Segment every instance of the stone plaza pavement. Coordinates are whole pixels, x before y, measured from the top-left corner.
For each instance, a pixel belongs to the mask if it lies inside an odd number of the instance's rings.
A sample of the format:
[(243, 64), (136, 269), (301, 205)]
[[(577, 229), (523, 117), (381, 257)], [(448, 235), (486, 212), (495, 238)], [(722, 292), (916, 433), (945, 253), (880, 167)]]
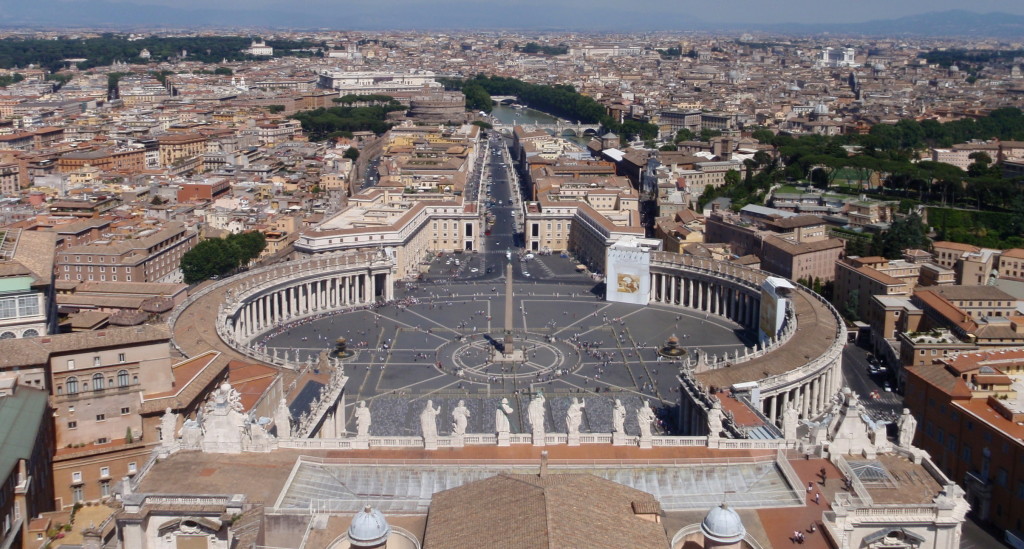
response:
[(673, 431), (671, 407), (677, 402), (679, 364), (660, 359), (657, 351), (671, 335), (677, 335), (690, 354), (734, 352), (749, 343), (750, 335), (728, 320), (656, 305), (644, 307), (599, 301), (590, 293), (591, 283), (517, 283), (514, 300), (517, 347), (527, 349), (524, 363), (490, 362), (493, 346), (488, 341), (503, 338), (504, 299), (499, 283), (454, 282), (442, 284), (419, 284), (401, 287), (397, 304), (324, 316), (277, 329), (259, 340), (270, 353), (281, 353), (298, 363), (311, 361), (339, 337), (345, 337), (356, 354), (345, 361), (348, 431), (354, 431), (350, 411), (359, 400), (366, 400), (373, 416), (371, 435), (419, 435), (417, 417), (428, 399), (442, 408), (439, 433), (447, 434), (451, 411), (461, 399), (472, 412), (467, 432), (493, 432), (494, 411), (502, 398), (508, 398), (514, 410), (513, 432), (525, 432), (523, 413), (530, 395), (540, 391), (548, 398), (547, 430), (564, 432), (564, 411), (575, 396), (587, 400), (581, 432), (606, 433), (611, 432), (611, 408), (616, 397), (627, 407), (627, 434), (638, 434), (634, 413), (646, 400), (660, 413), (656, 433)]

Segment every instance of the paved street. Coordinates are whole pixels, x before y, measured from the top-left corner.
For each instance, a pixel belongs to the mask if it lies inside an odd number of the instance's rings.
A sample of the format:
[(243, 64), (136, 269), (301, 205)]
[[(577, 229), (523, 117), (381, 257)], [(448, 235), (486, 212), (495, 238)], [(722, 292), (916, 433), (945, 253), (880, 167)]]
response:
[(885, 391), (884, 382), (889, 381), (891, 387), (895, 388), (895, 384), (891, 382), (891, 374), (888, 370), (885, 374), (875, 375), (868, 374), (868, 351), (851, 343), (844, 349), (843, 358), (843, 367), (846, 384), (861, 397), (861, 401), (872, 418), (893, 422), (902, 411), (903, 403), (902, 396), (894, 391)]

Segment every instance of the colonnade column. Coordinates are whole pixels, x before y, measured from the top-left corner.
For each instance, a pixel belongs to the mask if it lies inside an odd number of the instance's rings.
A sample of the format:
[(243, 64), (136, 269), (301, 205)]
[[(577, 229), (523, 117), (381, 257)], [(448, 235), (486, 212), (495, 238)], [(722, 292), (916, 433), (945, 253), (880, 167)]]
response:
[(819, 394), (820, 390), (819, 383), (819, 378), (815, 377), (812, 381), (810, 385), (811, 394), (810, 405), (810, 415), (816, 415), (819, 409)]
[(810, 411), (809, 384), (806, 384), (799, 389), (801, 396), (801, 414), (804, 419), (808, 419)]

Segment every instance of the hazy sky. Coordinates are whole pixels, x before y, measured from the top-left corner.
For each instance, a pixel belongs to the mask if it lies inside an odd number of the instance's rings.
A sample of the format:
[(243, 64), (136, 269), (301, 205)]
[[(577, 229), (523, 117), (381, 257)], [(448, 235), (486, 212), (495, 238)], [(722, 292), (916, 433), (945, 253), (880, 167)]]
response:
[[(1024, 0), (815, 0), (443, 0), (0, 0), (0, 24), (52, 24), (76, 26), (133, 25), (192, 26), (268, 26), (302, 28), (366, 29), (438, 28), (443, 29), (572, 29), (633, 32), (675, 30), (737, 30), (774, 23), (796, 23), (813, 25), (799, 32), (813, 32), (815, 23), (858, 23), (871, 20), (891, 19), (928, 12), (965, 9), (978, 13), (1003, 12), (1024, 16)], [(991, 22), (974, 20), (966, 34), (987, 36)], [(1005, 20), (1001, 34), (1015, 37), (1024, 35), (1021, 24)], [(902, 29), (897, 32), (928, 34), (928, 29)]]
[(468, 9), (501, 12), (511, 10), (520, 12), (529, 11), (542, 21), (547, 10), (563, 13), (569, 10), (612, 13), (620, 10), (643, 11), (655, 14), (661, 12), (677, 16), (687, 14), (708, 22), (744, 22), (759, 23), (792, 22), (808, 23), (823, 22), (852, 22), (900, 17), (924, 12), (965, 9), (976, 12), (1004, 12), (1024, 15), (1024, 0), (976, 0), (969, 2), (958, 0), (735, 0), (729, 1), (663, 0), (476, 0), (472, 2), (452, 0), (165, 0), (130, 0), (134, 3), (208, 9), (214, 8), (315, 13), (323, 9), (334, 15), (344, 14), (348, 10), (395, 10), (394, 16), (400, 20), (403, 12), (434, 12), (447, 9)]

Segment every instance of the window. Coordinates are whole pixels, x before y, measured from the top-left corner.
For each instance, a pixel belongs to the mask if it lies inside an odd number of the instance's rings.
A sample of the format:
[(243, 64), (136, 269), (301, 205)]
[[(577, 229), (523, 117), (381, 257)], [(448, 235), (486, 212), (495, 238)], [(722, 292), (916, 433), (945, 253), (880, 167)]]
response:
[(97, 414), (96, 417), (96, 421), (105, 421), (105, 414)]
[(105, 444), (109, 442), (109, 438), (107, 437), (102, 437), (98, 439), (97, 438), (96, 444)]
[(110, 480), (105, 480), (100, 482), (101, 494), (102, 497), (110, 497)]
[(127, 370), (120, 370), (117, 374), (117, 387), (124, 387), (128, 386), (129, 382), (129, 375)]
[(67, 378), (65, 382), (65, 385), (67, 392), (69, 395), (78, 393), (78, 382), (77, 378), (72, 376)]
[(131, 474), (135, 474), (137, 471), (137, 463), (135, 462), (129, 462), (128, 465), (128, 473)]
[(73, 492), (72, 496), (75, 503), (83, 502), (83, 491), (81, 486), (74, 486), (72, 490)]
[(100, 476), (103, 477), (108, 477), (110, 476), (110, 472), (109, 467), (101, 467), (100, 470)]
[(120, 408), (120, 412), (122, 415), (126, 415), (130, 413), (130, 408), (128, 407), (122, 407)]
[(18, 308), (20, 316), (34, 316), (40, 314), (39, 300), (34, 294), (29, 296), (20, 296), (18, 299)]
[(93, 367), (98, 367), (102, 365), (100, 356), (95, 356), (93, 359)]
[(119, 363), (123, 363), (126, 361), (126, 357), (125, 353), (119, 353), (118, 356), (118, 361)]
[(0, 318), (8, 319), (9, 318), (15, 318), (17, 315), (16, 298), (11, 298), (0, 300)]
[(99, 373), (92, 375), (93, 390), (96, 391), (102, 390), (104, 387), (104, 376)]
[(74, 370), (75, 368), (75, 362), (73, 359), (69, 359), (68, 361), (67, 359), (67, 369), (70, 370)]
[(79, 470), (79, 472), (72, 472), (72, 482), (77, 483), (83, 482), (82, 481), (82, 474)]
[(77, 427), (77, 421), (69, 421), (67, 424), (68, 429), (76, 429)]

